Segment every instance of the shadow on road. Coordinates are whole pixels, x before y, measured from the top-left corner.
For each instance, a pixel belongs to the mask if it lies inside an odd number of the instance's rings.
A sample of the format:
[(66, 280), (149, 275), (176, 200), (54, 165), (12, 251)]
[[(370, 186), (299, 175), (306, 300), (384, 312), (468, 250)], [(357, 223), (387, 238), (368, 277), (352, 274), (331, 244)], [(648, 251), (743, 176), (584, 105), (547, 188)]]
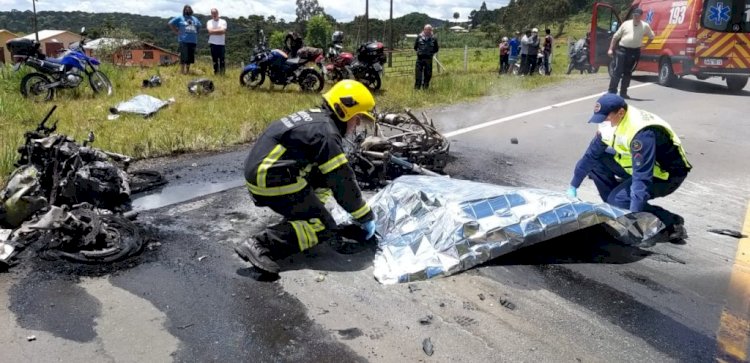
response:
[[(673, 88), (682, 91), (694, 93), (716, 94), (738, 96), (750, 96), (750, 91), (744, 89), (739, 92), (733, 92), (728, 89), (725, 84), (720, 84), (703, 81), (691, 78), (678, 78), (670, 88)], [(634, 75), (631, 79), (641, 82), (658, 83), (658, 76), (654, 75)]]
[(602, 226), (594, 226), (589, 228), (564, 235), (560, 237), (524, 248), (496, 259), (488, 264), (493, 265), (535, 265), (558, 264), (588, 263), (611, 264), (623, 264), (632, 263), (643, 259), (653, 254), (652, 252), (633, 246), (622, 244), (608, 234)]

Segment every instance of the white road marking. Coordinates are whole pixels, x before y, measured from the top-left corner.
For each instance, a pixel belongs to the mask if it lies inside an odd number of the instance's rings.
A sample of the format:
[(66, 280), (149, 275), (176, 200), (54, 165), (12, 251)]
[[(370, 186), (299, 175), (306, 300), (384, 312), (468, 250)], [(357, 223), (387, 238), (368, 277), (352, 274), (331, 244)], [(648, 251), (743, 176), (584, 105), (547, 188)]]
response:
[[(595, 94), (547, 106), (509, 116), (460, 129), (445, 133), (444, 134), (445, 138), (449, 138), (463, 134), (478, 130), (506, 122), (553, 109), (588, 100), (597, 98), (603, 95), (604, 92)], [(629, 87), (629, 89), (633, 89), (653, 85), (653, 83), (645, 83)]]

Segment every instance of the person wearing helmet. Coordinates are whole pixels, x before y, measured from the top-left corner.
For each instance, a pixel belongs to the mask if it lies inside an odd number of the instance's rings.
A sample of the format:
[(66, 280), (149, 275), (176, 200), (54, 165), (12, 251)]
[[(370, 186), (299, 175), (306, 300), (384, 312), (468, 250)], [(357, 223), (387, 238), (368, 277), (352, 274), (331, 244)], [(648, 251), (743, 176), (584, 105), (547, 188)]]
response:
[(507, 73), (509, 67), (509, 59), (510, 45), (507, 37), (503, 37), (499, 45), (500, 59), (500, 63), (499, 74)]
[[(365, 85), (353, 80), (343, 80), (334, 85), (323, 97), (321, 108), (315, 108), (294, 113), (272, 123), (255, 143), (245, 161), (244, 169), (246, 184), (252, 198), (257, 206), (264, 206), (285, 217), (281, 223), (267, 227), (264, 231), (248, 239), (234, 249), (239, 256), (264, 272), (275, 274), (281, 269), (276, 261), (310, 248), (323, 241), (343, 236), (360, 242), (372, 239), (375, 233), (375, 215), (363, 198), (354, 173), (344, 153), (343, 137), (350, 133), (363, 121), (376, 121), (372, 113), (375, 106), (375, 99)], [(349, 212), (359, 228), (339, 229), (330, 213), (325, 209), (324, 202), (329, 197), (333, 197), (339, 205)]]

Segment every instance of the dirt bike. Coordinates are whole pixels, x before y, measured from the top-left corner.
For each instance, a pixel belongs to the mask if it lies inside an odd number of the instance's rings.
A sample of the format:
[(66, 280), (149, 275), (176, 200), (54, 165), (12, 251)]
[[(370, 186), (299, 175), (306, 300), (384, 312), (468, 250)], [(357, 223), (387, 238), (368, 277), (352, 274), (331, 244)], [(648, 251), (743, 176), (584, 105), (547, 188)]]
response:
[(40, 42), (21, 38), (8, 41), (8, 47), (16, 60), (35, 69), (37, 72), (30, 73), (24, 76), (20, 85), (20, 91), (24, 97), (38, 101), (52, 100), (56, 89), (65, 88), (69, 89), (76, 88), (83, 83), (85, 76), (95, 94), (103, 93), (109, 95), (113, 93), (112, 83), (105, 74), (98, 69), (100, 64), (99, 60), (86, 54), (83, 48), (85, 41), (85, 27), (81, 31), (81, 39), (75, 47), (65, 50), (59, 58), (48, 58), (40, 50)]

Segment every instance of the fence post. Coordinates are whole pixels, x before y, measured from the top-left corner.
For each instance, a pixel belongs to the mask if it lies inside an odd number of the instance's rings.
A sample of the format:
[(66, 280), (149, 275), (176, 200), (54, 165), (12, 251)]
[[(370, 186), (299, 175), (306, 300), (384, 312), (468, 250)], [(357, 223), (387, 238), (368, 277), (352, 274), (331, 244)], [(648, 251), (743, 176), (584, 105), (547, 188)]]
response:
[(464, 52), (464, 71), (467, 72), (468, 68), (468, 45), (465, 45)]

